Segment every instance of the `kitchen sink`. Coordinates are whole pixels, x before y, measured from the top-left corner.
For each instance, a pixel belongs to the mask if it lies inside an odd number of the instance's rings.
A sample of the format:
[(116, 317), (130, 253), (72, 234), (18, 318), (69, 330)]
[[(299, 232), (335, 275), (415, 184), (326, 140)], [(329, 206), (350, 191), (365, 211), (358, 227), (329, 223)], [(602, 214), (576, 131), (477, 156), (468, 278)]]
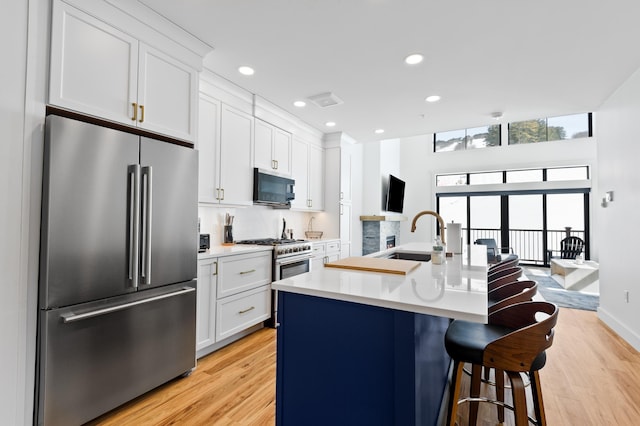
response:
[(431, 254), (427, 253), (421, 253), (399, 252), (395, 252), (390, 254), (388, 258), (393, 259), (409, 260), (420, 261), (426, 262), (431, 260)]

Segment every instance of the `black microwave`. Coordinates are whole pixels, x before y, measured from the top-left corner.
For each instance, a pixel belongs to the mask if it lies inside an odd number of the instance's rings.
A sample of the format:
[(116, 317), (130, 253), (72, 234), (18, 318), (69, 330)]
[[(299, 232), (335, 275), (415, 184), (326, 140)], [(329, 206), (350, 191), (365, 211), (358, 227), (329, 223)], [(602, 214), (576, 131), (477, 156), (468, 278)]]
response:
[(258, 168), (254, 168), (254, 176), (253, 199), (254, 204), (267, 205), (282, 208), (290, 208), (291, 201), (295, 199), (294, 188), (295, 182), (293, 179), (265, 172), (264, 170)]

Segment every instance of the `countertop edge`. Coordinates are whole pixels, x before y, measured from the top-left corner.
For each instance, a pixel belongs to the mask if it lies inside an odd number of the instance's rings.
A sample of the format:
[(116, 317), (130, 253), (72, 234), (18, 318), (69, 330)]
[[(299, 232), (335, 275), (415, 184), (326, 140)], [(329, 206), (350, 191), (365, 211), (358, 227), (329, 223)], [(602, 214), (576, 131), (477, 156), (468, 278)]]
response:
[(212, 258), (229, 256), (252, 253), (257, 252), (270, 251), (274, 250), (272, 246), (251, 245), (240, 244), (228, 246), (217, 245), (202, 253), (198, 253), (198, 260), (202, 260)]
[(275, 290), (298, 294), (356, 303), (372, 306), (423, 314), (482, 323), (488, 323), (488, 314), (478, 314), (462, 311), (458, 311), (447, 309), (441, 309), (412, 304), (366, 297), (343, 293), (339, 293), (316, 289), (293, 287), (289, 285), (278, 284), (278, 282), (273, 282), (270, 287)]

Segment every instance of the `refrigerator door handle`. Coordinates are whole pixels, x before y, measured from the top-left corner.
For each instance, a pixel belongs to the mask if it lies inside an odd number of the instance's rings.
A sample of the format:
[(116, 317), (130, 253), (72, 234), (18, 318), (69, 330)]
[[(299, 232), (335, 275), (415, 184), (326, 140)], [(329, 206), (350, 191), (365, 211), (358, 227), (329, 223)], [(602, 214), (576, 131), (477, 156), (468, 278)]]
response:
[(152, 197), (153, 185), (152, 166), (146, 166), (142, 168), (144, 194), (143, 207), (142, 230), (143, 234), (142, 263), (143, 261), (142, 270), (143, 285), (151, 284), (151, 249), (152, 227)]
[(140, 166), (136, 164), (128, 166), (128, 172), (130, 176), (130, 191), (129, 220), (129, 247), (130, 249), (129, 256), (128, 275), (133, 288), (137, 288), (139, 280), (139, 262), (138, 262), (140, 246), (140, 231), (139, 227), (140, 205)]
[(81, 314), (67, 313), (60, 315), (62, 319), (63, 323), (71, 323), (119, 311), (127, 309), (136, 306), (172, 297), (174, 297), (196, 291), (195, 287), (183, 287), (181, 290), (161, 295), (124, 304), (87, 312)]

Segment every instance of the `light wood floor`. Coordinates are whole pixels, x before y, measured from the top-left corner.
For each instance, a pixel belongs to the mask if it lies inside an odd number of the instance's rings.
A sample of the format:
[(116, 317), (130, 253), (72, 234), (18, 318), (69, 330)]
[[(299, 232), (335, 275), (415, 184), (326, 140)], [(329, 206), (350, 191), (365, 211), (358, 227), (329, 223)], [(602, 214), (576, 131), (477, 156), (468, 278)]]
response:
[[(263, 329), (221, 350), (199, 360), (197, 368), (191, 376), (171, 382), (111, 412), (90, 424), (98, 425), (273, 425), (275, 421), (275, 334), (273, 329)], [(553, 346), (548, 350), (548, 362), (540, 373), (548, 424), (552, 426), (577, 425), (601, 425), (631, 426), (640, 424), (640, 354), (601, 323), (594, 312), (561, 308)], [(495, 406), (481, 403), (478, 425), (497, 425)], [(513, 425), (513, 416), (507, 411), (506, 425)], [(459, 412), (464, 415), (464, 405)], [(459, 424), (466, 424), (463, 418)]]

